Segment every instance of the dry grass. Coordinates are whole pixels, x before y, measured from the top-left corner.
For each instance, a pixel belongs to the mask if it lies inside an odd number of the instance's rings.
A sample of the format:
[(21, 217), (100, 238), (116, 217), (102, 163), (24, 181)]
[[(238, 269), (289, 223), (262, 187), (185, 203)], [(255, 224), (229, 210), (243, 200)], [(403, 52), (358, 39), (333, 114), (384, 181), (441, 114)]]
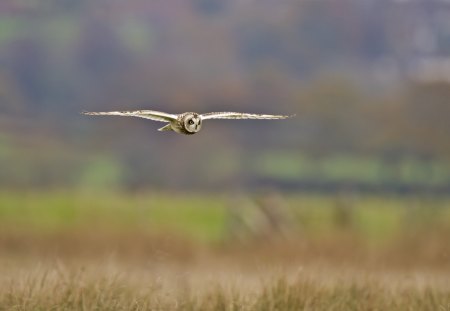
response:
[(440, 310), (450, 302), (450, 292), (449, 275), (421, 272), (407, 273), (358, 270), (320, 265), (312, 265), (293, 267), (258, 266), (251, 269), (225, 264), (206, 262), (186, 265), (170, 263), (139, 265), (121, 262), (111, 259), (106, 262), (80, 264), (56, 262), (22, 264), (3, 262), (0, 280), (0, 310), (328, 310)]
[[(415, 204), (424, 204), (423, 208), (409, 209), (409, 201), (378, 199), (363, 200), (344, 209), (331, 198), (297, 198), (292, 205), (299, 218), (298, 230), (286, 235), (276, 231), (254, 235), (230, 237), (214, 227), (226, 228), (227, 215), (224, 206), (210, 198), (192, 198), (188, 207), (170, 206), (171, 200), (163, 198), (99, 198), (95, 199), (36, 195), (23, 198), (17, 195), (0, 201), (0, 248), (0, 310), (176, 310), (314, 310), (409, 310), (450, 311), (450, 251), (449, 202), (411, 201)], [(216, 210), (208, 210), (213, 202)]]

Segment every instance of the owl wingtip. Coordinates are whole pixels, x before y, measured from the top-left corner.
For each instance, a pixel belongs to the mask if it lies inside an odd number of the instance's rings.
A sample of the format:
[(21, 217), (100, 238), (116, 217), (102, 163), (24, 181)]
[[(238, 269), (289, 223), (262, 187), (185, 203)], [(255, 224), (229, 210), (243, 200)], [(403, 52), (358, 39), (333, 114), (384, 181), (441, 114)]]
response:
[(98, 113), (96, 112), (84, 111), (84, 110), (79, 114), (86, 115), (98, 115)]

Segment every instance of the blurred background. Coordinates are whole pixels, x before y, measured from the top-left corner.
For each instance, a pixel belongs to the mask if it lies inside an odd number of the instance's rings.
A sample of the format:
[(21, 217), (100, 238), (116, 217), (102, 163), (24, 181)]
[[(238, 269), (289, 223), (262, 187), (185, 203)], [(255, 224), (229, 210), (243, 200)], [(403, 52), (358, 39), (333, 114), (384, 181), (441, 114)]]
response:
[[(343, 188), (362, 191), (407, 192), (425, 191), (448, 193), (450, 189), (450, 57), (450, 3), (438, 0), (292, 1), (205, 0), (141, 1), (33, 1), (5, 0), (0, 5), (0, 182), (3, 188), (71, 188), (145, 190), (152, 189), (215, 190), (255, 189), (266, 187), (295, 191), (337, 192)], [(155, 131), (160, 124), (138, 119), (116, 118), (94, 118), (79, 115), (81, 111), (122, 110), (151, 109), (177, 113), (187, 111), (231, 111), (297, 114), (297, 119), (282, 122), (234, 121), (210, 121), (196, 137), (184, 137)]]
[[(0, 237), (1, 260), (40, 258), (103, 258), (109, 254), (145, 261), (213, 262), (227, 258), (238, 264), (280, 262), (296, 265), (321, 262), (398, 269), (440, 269), (449, 273), (450, 189), (450, 2), (445, 0), (126, 0), (47, 0), (41, 1), (1, 0), (0, 5)], [(201, 132), (191, 137), (156, 131), (162, 124), (135, 118), (91, 117), (80, 115), (81, 111), (135, 110), (150, 109), (173, 113), (223, 111), (233, 111), (272, 114), (297, 114), (296, 118), (283, 121), (213, 121), (205, 123)]]

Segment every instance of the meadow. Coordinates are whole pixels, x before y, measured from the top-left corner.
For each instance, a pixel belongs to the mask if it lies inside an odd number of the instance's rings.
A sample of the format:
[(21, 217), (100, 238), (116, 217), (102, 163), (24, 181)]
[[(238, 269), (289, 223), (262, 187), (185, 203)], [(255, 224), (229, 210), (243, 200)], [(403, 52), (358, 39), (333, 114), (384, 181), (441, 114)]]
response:
[(375, 196), (346, 193), (337, 195), (299, 194), (284, 195), (277, 193), (244, 195), (161, 192), (144, 193), (48, 191), (2, 192), (0, 196), (0, 310), (448, 310), (450, 301), (450, 199), (445, 197), (409, 196)]

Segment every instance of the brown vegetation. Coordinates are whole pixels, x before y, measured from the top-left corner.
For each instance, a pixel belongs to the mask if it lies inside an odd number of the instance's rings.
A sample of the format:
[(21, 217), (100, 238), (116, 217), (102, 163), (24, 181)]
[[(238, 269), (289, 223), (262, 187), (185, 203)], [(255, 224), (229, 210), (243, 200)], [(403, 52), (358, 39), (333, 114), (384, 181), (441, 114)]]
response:
[(447, 305), (450, 295), (449, 272), (403, 271), (383, 269), (362, 269), (317, 263), (284, 266), (260, 263), (249, 268), (230, 263), (209, 261), (196, 263), (150, 262), (140, 264), (118, 261), (111, 257), (103, 261), (69, 262), (58, 260), (43, 261), (38, 259), (27, 263), (19, 261), (2, 261), (0, 275), (0, 310), (169, 310), (360, 310), (436, 310)]
[[(286, 198), (280, 195), (263, 196), (252, 204), (250, 200), (231, 200), (233, 209), (216, 196), (177, 194), (151, 194), (136, 196), (115, 194), (78, 196), (66, 193), (3, 193), (0, 203), (0, 310), (212, 310), (399, 310), (442, 310), (450, 300), (450, 250), (447, 200), (395, 199), (391, 198), (307, 197)], [(373, 231), (360, 226), (375, 226)], [(197, 231), (201, 226), (204, 234)]]

